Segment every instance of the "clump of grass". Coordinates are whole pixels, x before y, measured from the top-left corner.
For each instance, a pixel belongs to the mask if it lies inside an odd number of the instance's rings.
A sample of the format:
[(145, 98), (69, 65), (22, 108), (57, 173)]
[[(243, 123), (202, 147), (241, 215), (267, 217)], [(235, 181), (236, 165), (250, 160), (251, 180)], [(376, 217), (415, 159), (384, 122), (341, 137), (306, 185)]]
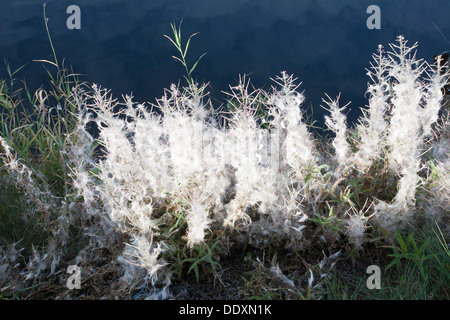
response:
[[(23, 67), (13, 71), (7, 62), (6, 66), (10, 79), (1, 81), (1, 94), (0, 162), (1, 200), (0, 219), (2, 228), (0, 242), (3, 248), (11, 247), (16, 249), (4, 252), (13, 252), (14, 257), (2, 256), (7, 260), (20, 262), (20, 272), (10, 279), (14, 282), (9, 287), (14, 288), (20, 292), (29, 284), (38, 283), (49, 276), (54, 277), (61, 265), (74, 258), (83, 244), (82, 231), (85, 219), (80, 217), (75, 209), (70, 165), (69, 146), (73, 144), (71, 135), (77, 125), (76, 105), (72, 95), (72, 88), (81, 86), (77, 76), (58, 62), (55, 54), (54, 61), (38, 60), (43, 63), (50, 80), (49, 89), (40, 88), (32, 94), (24, 81), (22, 87), (18, 88), (14, 77)], [(48, 32), (47, 20), (44, 21)]]
[(447, 243), (441, 229), (435, 222), (429, 221), (426, 225), (409, 233), (397, 233), (395, 242), (388, 248), (388, 263), (381, 265), (379, 261), (369, 263), (377, 265), (381, 268), (381, 289), (369, 289), (366, 284), (368, 275), (362, 270), (356, 270), (344, 272), (337, 270), (333, 273), (333, 278), (326, 280), (325, 285), (325, 290), (328, 299), (375, 300), (448, 300), (449, 296), (448, 289), (450, 278), (450, 257)]

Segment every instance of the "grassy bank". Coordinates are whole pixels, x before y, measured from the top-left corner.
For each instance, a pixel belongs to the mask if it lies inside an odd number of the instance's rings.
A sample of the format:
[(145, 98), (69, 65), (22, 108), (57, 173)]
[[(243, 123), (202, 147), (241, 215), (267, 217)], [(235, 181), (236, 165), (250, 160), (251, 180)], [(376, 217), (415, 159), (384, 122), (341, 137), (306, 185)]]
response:
[[(79, 77), (57, 61), (42, 61), (49, 78), (50, 89), (30, 92), (25, 83), (18, 85), (14, 71), (7, 65), (10, 78), (0, 82), (1, 124), (0, 143), (0, 298), (5, 299), (116, 299), (220, 299), (448, 299), (449, 267), (448, 233), (449, 191), (449, 105), (443, 89), (449, 81), (445, 66), (431, 66), (415, 57), (416, 45), (410, 46), (401, 36), (387, 53), (381, 46), (374, 56), (367, 93), (369, 101), (357, 126), (347, 127), (344, 105), (336, 98), (325, 97), (322, 106), (330, 112), (324, 122), (329, 136), (319, 136), (302, 111), (304, 96), (299, 90), (297, 79), (283, 71), (275, 80), (271, 91), (251, 90), (250, 81), (244, 77), (230, 89), (228, 102), (221, 109), (208, 98), (207, 86), (196, 83), (193, 73), (201, 57), (191, 66), (186, 62), (191, 37), (184, 44), (180, 28), (173, 25), (170, 40), (180, 55), (175, 59), (186, 69), (185, 86), (171, 86), (154, 105), (143, 105), (126, 96), (120, 102), (98, 85), (79, 82)], [(69, 276), (66, 271), (71, 264), (81, 268), (80, 289), (70, 290), (66, 285)], [(381, 289), (369, 290), (367, 268), (372, 265), (380, 266)]]

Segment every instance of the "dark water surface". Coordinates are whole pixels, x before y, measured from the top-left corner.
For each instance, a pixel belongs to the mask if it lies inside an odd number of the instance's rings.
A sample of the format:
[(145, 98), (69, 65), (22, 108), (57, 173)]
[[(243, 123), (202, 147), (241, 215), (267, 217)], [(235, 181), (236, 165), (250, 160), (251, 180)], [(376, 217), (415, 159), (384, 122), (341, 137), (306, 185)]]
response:
[[(367, 103), (364, 96), (368, 79), (365, 72), (379, 43), (387, 46), (402, 34), (412, 43), (419, 42), (418, 56), (431, 62), (434, 55), (450, 50), (450, 0), (387, 0), (383, 1), (351, 0), (221, 0), (109, 0), (89, 0), (74, 1), (56, 0), (47, 2), (47, 17), (57, 57), (73, 67), (75, 72), (84, 74), (83, 79), (110, 89), (115, 96), (132, 93), (138, 102), (152, 101), (161, 96), (165, 87), (184, 79), (183, 67), (170, 57), (178, 53), (162, 34), (171, 34), (170, 23), (184, 21), (182, 30), (185, 37), (195, 32), (201, 32), (192, 40), (189, 52), (191, 64), (201, 53), (208, 52), (194, 73), (198, 80), (210, 82), (212, 95), (220, 101), (226, 97), (220, 92), (237, 83), (240, 74), (248, 74), (255, 87), (269, 88), (273, 83), (269, 80), (284, 70), (298, 77), (307, 98), (305, 108), (313, 104), (315, 116), (320, 120), (324, 112), (319, 106), (326, 93), (332, 97), (341, 93), (341, 104), (352, 101), (350, 117), (354, 119), (359, 108)], [(16, 77), (25, 80), (33, 90), (49, 81), (41, 64), (32, 59), (53, 59), (44, 25), (42, 1), (28, 0), (8, 1), (0, 0), (0, 55), (7, 60), (13, 69), (28, 64)], [(66, 26), (67, 15), (66, 10), (69, 5), (78, 5), (81, 10), (81, 30), (69, 30)], [(381, 8), (381, 30), (369, 30), (366, 26), (368, 6), (375, 4)], [(7, 77), (3, 64), (0, 69), (0, 77)]]

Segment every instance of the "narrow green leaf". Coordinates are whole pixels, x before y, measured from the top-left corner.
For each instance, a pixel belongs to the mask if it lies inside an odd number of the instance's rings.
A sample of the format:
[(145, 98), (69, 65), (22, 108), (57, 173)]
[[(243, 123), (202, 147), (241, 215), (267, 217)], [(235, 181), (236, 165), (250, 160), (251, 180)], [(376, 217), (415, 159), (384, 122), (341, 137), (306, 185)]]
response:
[(185, 51), (184, 49), (183, 57), (185, 58), (187, 53), (190, 42), (192, 38), (193, 37), (198, 34), (198, 32), (193, 34), (189, 37), (189, 38), (186, 44)]
[(203, 57), (204, 56), (207, 54), (205, 53), (200, 56), (200, 57), (190, 70), (189, 72), (189, 76), (190, 76), (200, 61)]
[(177, 46), (177, 45), (174, 41), (173, 39), (166, 35), (163, 36), (166, 37), (176, 48)]

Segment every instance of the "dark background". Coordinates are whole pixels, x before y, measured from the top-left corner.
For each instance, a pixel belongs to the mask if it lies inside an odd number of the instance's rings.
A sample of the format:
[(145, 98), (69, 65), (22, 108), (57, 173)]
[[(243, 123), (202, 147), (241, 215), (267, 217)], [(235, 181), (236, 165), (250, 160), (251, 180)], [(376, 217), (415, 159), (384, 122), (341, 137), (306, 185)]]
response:
[[(394, 41), (398, 35), (404, 35), (410, 44), (419, 41), (418, 56), (432, 62), (433, 56), (450, 49), (450, 0), (393, 0), (377, 1), (355, 0), (172, 0), (88, 0), (75, 1), (55, 0), (48, 1), (46, 10), (51, 34), (58, 59), (73, 67), (75, 72), (84, 74), (82, 79), (109, 88), (116, 97), (132, 93), (137, 102), (155, 101), (171, 83), (183, 82), (184, 68), (170, 57), (178, 52), (162, 34), (171, 35), (170, 23), (183, 21), (182, 31), (185, 39), (194, 32), (200, 32), (191, 42), (188, 59), (191, 64), (203, 53), (208, 52), (194, 73), (199, 81), (210, 82), (210, 91), (217, 105), (226, 98), (222, 91), (237, 83), (240, 74), (248, 74), (254, 86), (268, 89), (274, 83), (270, 80), (284, 70), (298, 77), (306, 96), (305, 109), (313, 105), (315, 118), (321, 121), (325, 111), (319, 106), (325, 93), (334, 97), (341, 93), (341, 105), (351, 101), (349, 117), (351, 122), (359, 114), (358, 109), (367, 103), (365, 96), (368, 79), (366, 71), (379, 44), (386, 46)], [(28, 64), (15, 77), (25, 80), (32, 90), (49, 82), (42, 64), (32, 59), (53, 59), (45, 28), (43, 16), (43, 1), (28, 0), (16, 1), (1, 0), (0, 15), (0, 56), (8, 61), (12, 69)], [(73, 4), (81, 8), (81, 30), (70, 30), (66, 28), (67, 7)], [(367, 7), (374, 4), (381, 8), (381, 30), (370, 30), (366, 27)], [(0, 78), (8, 77), (3, 63), (0, 67)]]

